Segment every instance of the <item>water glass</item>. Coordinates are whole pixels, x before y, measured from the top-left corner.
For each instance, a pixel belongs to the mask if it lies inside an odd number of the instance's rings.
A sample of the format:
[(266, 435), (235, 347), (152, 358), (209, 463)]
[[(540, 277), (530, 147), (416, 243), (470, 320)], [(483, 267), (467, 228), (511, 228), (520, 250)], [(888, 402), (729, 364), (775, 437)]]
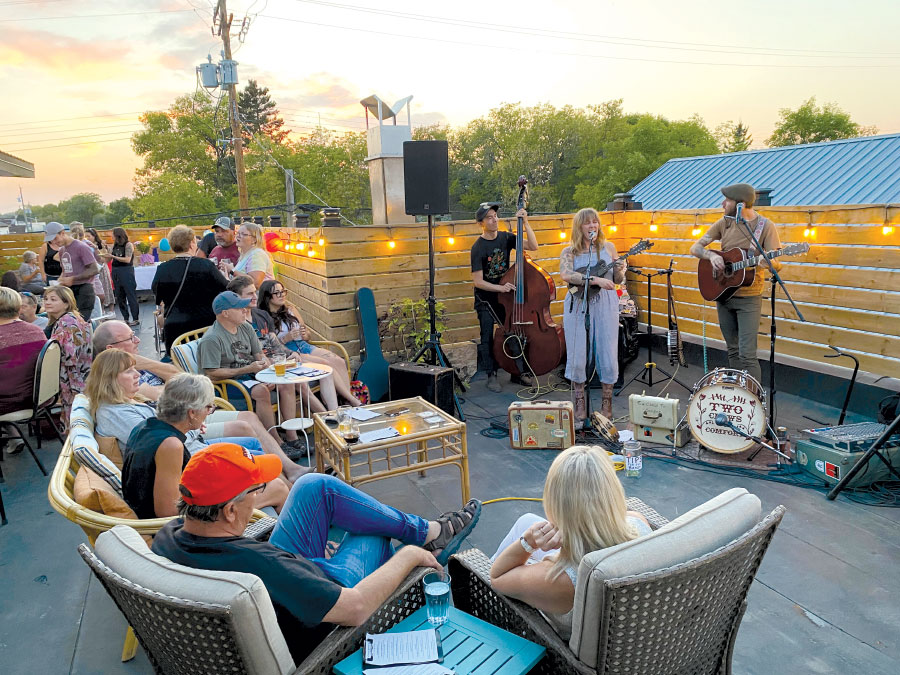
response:
[(450, 576), (445, 572), (431, 572), (423, 578), (423, 586), (425, 595), (427, 616), (429, 623), (436, 627), (444, 624), (448, 619), (451, 592), (450, 585)]
[(338, 408), (336, 415), (338, 422), (338, 432), (342, 437), (346, 438), (347, 435), (351, 433), (352, 423), (352, 419), (350, 415), (350, 410), (349, 406), (342, 406)]

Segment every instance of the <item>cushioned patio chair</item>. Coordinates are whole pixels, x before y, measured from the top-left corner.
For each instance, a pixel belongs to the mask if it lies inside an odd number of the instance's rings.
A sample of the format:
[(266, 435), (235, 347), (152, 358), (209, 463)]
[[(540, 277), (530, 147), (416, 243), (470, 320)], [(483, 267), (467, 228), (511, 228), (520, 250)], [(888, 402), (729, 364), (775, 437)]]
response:
[(120, 525), (97, 538), (95, 553), (82, 543), (77, 550), (108, 592), (135, 632), (156, 672), (171, 675), (214, 675), (221, 673), (330, 675), (334, 665), (360, 647), (366, 632), (383, 632), (425, 605), (420, 581), (428, 568), (414, 569), (381, 608), (361, 627), (336, 627), (318, 647), (298, 666), (294, 663), (279, 627), (268, 593), (257, 576), (245, 573), (198, 570), (179, 565), (152, 553), (135, 530)]
[(455, 607), (547, 647), (547, 654), (531, 673), (550, 673), (672, 675), (684, 673), (718, 675), (730, 673), (734, 644), (747, 602), (747, 592), (785, 510), (781, 505), (760, 521), (760, 500), (742, 488), (732, 489), (638, 539), (585, 555), (578, 570), (570, 639), (564, 641), (544, 614), (523, 603), (494, 593), (490, 584), (490, 560), (476, 548), (451, 557), (449, 567)]

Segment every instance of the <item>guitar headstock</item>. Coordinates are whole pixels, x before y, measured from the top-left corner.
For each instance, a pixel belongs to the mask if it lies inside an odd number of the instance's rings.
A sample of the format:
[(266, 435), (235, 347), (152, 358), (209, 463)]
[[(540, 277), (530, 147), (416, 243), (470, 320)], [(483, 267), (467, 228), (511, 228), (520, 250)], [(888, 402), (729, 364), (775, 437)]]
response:
[(649, 240), (644, 239), (640, 241), (629, 249), (625, 255), (625, 256), (629, 256), (636, 255), (653, 247), (654, 243)]
[(803, 242), (799, 243), (789, 244), (783, 247), (783, 255), (787, 255), (791, 256), (806, 253), (810, 250), (810, 244), (807, 242)]

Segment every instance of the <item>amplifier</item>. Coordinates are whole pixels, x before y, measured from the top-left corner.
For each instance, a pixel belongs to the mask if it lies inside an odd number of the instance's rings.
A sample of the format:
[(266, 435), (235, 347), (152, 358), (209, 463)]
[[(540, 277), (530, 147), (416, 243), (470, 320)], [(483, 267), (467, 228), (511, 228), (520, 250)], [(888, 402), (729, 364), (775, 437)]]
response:
[(653, 427), (666, 430), (670, 432), (678, 427), (679, 419), (679, 399), (674, 399), (633, 394), (629, 398), (629, 407), (630, 421), (636, 426)]
[(389, 400), (396, 400), (420, 396), (451, 415), (455, 415), (454, 395), (454, 370), (448, 367), (434, 366), (421, 363), (400, 362), (389, 365)]
[[(835, 484), (861, 459), (872, 442), (870, 441), (866, 447), (848, 450), (812, 438), (796, 440), (794, 446), (796, 463), (805, 471), (831, 485)], [(874, 482), (889, 479), (891, 475), (884, 463), (877, 457), (872, 457), (869, 461), (867, 467), (859, 472), (847, 487), (867, 486)], [(890, 461), (893, 467), (900, 467), (900, 444), (892, 437), (880, 451)]]
[(508, 409), (508, 418), (511, 447), (518, 449), (567, 449), (573, 445), (575, 436), (573, 406), (572, 401), (558, 401), (543, 400), (539, 401), (513, 402)]

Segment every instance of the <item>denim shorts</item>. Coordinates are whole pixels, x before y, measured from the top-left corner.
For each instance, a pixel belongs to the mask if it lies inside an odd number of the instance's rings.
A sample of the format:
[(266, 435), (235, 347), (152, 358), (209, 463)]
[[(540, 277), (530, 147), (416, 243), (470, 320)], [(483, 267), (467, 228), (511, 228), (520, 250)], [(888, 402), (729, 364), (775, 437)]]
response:
[(301, 339), (302, 340), (295, 340), (285, 343), (285, 346), (292, 351), (297, 352), (302, 355), (307, 355), (312, 353), (315, 349), (315, 347), (306, 341)]

